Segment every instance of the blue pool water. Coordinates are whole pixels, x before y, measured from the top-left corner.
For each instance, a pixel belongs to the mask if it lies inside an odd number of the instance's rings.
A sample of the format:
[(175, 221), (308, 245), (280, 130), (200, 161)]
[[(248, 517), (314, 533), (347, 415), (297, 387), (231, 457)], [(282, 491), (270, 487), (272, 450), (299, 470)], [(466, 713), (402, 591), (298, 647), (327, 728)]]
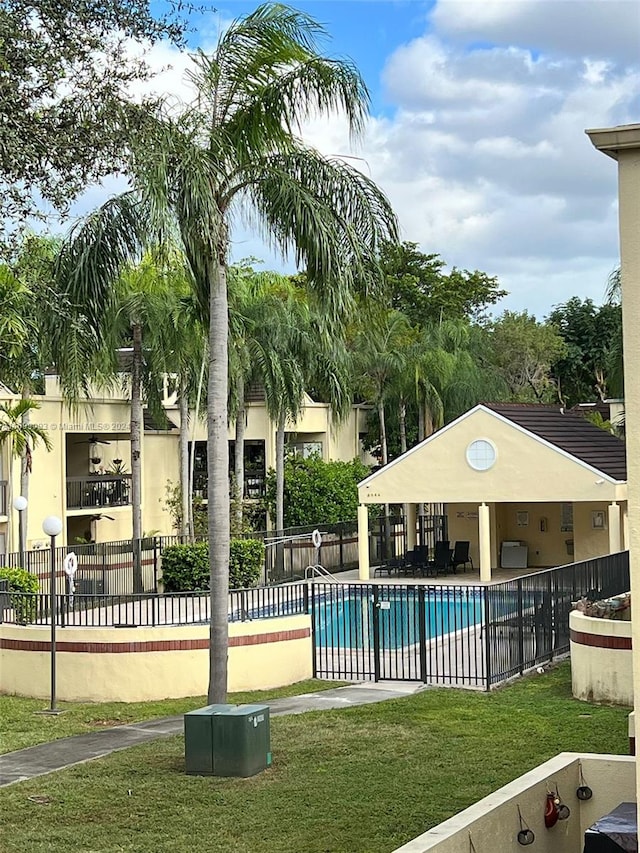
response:
[[(371, 596), (337, 598), (329, 598), (316, 601), (315, 609), (316, 644), (323, 647), (336, 646), (343, 648), (366, 648), (372, 643), (374, 623), (374, 603)], [(420, 635), (420, 605), (417, 597), (391, 595), (378, 602), (378, 619), (380, 646), (384, 649), (400, 648), (417, 642)], [(438, 595), (437, 597), (426, 596), (424, 602), (425, 636), (429, 639), (467, 628), (480, 622), (482, 618), (483, 601), (480, 597), (470, 595), (463, 598)]]

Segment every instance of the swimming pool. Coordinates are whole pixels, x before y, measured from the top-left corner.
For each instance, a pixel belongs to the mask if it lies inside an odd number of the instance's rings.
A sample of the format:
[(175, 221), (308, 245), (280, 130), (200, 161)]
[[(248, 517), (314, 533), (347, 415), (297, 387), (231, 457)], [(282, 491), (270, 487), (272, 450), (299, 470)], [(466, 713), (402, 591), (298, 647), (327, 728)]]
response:
[(328, 647), (352, 648), (361, 649), (373, 646), (374, 608), (377, 612), (378, 636), (381, 650), (392, 650), (412, 645), (417, 642), (421, 634), (420, 628), (421, 608), (424, 608), (424, 636), (430, 639), (468, 628), (482, 621), (483, 599), (477, 594), (460, 596), (459, 591), (455, 595), (437, 594), (425, 594), (422, 605), (417, 593), (408, 590), (408, 594), (390, 594), (383, 596), (376, 602), (371, 594), (328, 597), (317, 600), (314, 604), (316, 646)]

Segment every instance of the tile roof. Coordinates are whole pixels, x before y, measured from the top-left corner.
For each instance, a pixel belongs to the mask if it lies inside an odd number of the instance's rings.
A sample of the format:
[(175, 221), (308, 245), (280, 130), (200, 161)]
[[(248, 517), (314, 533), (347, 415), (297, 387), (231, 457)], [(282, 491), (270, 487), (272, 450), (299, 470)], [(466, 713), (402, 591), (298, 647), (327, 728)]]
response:
[(502, 403), (482, 403), (485, 407), (495, 412), (605, 474), (615, 480), (626, 481), (627, 475), (625, 442), (603, 430), (586, 420), (581, 412), (572, 410), (564, 410), (557, 406), (534, 404)]
[(169, 418), (165, 414), (164, 418), (155, 416), (147, 410), (144, 410), (143, 415), (145, 431), (162, 431), (177, 430), (178, 426)]

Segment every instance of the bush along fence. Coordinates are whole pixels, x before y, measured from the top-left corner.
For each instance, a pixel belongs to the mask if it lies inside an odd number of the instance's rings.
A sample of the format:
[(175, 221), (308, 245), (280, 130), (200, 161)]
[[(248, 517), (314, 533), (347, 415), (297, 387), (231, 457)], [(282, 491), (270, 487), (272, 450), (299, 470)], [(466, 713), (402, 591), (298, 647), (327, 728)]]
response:
[[(511, 581), (486, 585), (354, 584), (317, 581), (235, 590), (229, 596), (229, 621), (244, 621), (305, 613), (311, 617), (314, 646), (314, 676), (322, 678), (348, 680), (402, 680), (486, 689), (569, 652), (569, 614), (572, 603), (585, 596), (599, 599), (629, 591), (628, 551), (523, 576)], [(59, 595), (55, 603), (56, 621), (60, 626), (140, 626), (206, 624), (210, 617), (209, 593), (204, 590), (147, 595)], [(52, 607), (48, 594), (0, 591), (0, 621), (49, 625)]]

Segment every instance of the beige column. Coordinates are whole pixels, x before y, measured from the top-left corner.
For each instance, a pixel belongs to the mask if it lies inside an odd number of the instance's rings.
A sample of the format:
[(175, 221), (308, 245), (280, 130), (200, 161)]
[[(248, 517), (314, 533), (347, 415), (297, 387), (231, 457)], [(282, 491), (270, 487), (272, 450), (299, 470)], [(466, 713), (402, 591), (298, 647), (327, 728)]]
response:
[(358, 545), (359, 577), (360, 580), (370, 580), (369, 550), (368, 510), (367, 505), (358, 505)]
[[(640, 262), (640, 124), (587, 131), (594, 146), (618, 161), (619, 224), (623, 320), (624, 372), (628, 380), (625, 387), (628, 501), (628, 521), (631, 591), (633, 600), (640, 601), (640, 383), (631, 380), (640, 374)], [(632, 608), (632, 643), (635, 650), (633, 657), (634, 707), (640, 710), (640, 638), (640, 606)], [(640, 802), (640, 749), (636, 759), (636, 778), (637, 794)]]
[(417, 517), (417, 507), (415, 503), (410, 503), (406, 505), (407, 542), (407, 547), (409, 551), (415, 548), (417, 543), (416, 529)]
[(622, 513), (622, 523), (623, 545), (623, 549), (628, 549), (629, 545), (628, 513), (628, 503), (625, 502)]
[(612, 502), (608, 507), (608, 520), (609, 542), (609, 553), (616, 553), (622, 550), (621, 533), (621, 518), (620, 507), (616, 502)]
[(481, 582), (490, 582), (492, 578), (491, 571), (491, 539), (490, 510), (488, 505), (484, 503), (479, 506), (478, 517), (479, 533), (480, 571), (480, 578)]

